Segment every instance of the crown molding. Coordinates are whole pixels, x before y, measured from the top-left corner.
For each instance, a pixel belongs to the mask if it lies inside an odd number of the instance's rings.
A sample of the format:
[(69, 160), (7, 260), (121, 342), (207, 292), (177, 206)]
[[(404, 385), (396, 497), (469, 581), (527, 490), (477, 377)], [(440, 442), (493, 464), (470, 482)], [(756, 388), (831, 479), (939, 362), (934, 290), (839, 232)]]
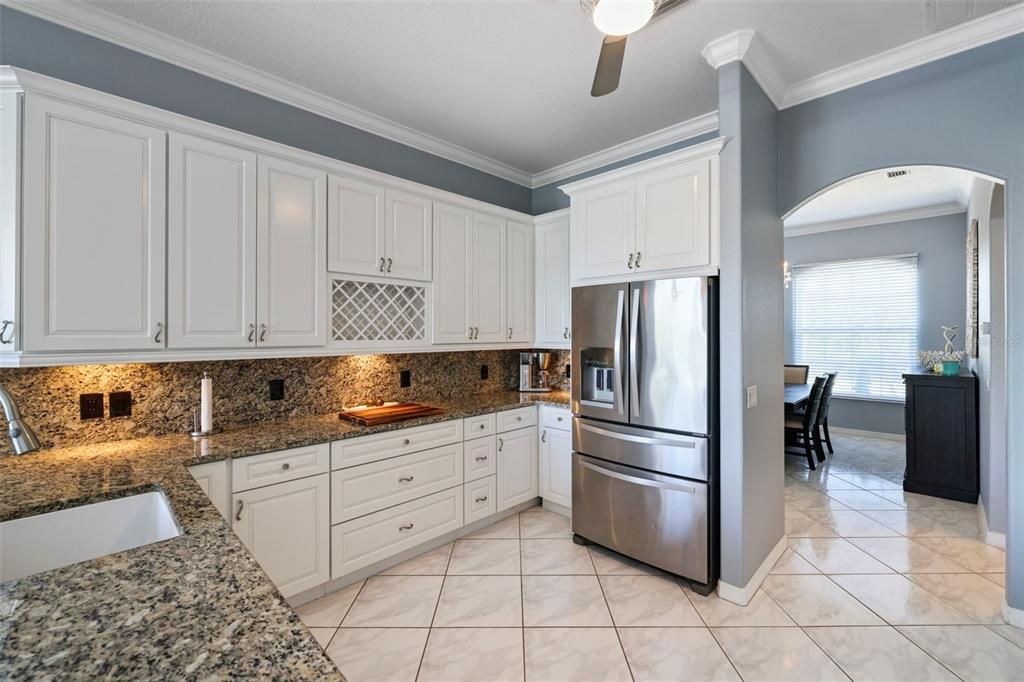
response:
[(701, 54), (712, 67), (717, 70), (722, 66), (737, 61), (741, 61), (778, 110), (780, 107), (786, 88), (786, 84), (766, 52), (763, 41), (757, 31), (752, 29), (743, 29), (728, 34), (710, 42), (706, 45)]
[(685, 140), (718, 130), (718, 111), (713, 111), (667, 127), (542, 171), (533, 176), (531, 187), (535, 188), (556, 182)]
[(817, 75), (791, 85), (785, 91), (781, 108), (787, 108), (930, 62), (1024, 32), (1024, 4), (1016, 4), (875, 55)]
[(1, 0), (3, 4), (20, 11), (233, 85), (417, 149), (528, 187), (532, 179), (531, 174), (491, 158), (329, 97), (178, 39), (73, 0), (46, 2), (32, 2), (28, 0)]
[(954, 201), (935, 205), (917, 208), (891, 211), (853, 218), (794, 226), (784, 226), (784, 238), (849, 229), (860, 228), (962, 213), (966, 212), (966, 206)]

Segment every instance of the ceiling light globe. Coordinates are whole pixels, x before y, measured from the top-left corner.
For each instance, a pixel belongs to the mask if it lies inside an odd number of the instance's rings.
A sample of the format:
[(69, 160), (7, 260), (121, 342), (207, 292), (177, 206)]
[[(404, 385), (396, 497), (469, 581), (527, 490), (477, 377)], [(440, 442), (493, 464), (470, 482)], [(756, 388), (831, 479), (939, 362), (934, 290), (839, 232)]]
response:
[(598, 0), (592, 4), (591, 18), (596, 27), (603, 33), (616, 36), (627, 35), (637, 31), (648, 23), (653, 15), (657, 4), (655, 0)]

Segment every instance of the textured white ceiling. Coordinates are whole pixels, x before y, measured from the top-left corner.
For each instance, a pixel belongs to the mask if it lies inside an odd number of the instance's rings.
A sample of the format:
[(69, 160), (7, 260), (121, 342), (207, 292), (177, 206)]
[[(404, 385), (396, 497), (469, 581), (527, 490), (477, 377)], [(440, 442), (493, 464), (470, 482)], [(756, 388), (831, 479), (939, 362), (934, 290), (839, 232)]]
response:
[(495, 0), (408, 2), (173, 0), (86, 0), (88, 4), (320, 93), (531, 173), (535, 173), (715, 109), (717, 105), (717, 80), (699, 53), (709, 41), (738, 29), (757, 29), (782, 77), (791, 83), (926, 35), (925, 0), (691, 0), (629, 38), (620, 90), (596, 100), (589, 93), (601, 37), (580, 10), (576, 0)]

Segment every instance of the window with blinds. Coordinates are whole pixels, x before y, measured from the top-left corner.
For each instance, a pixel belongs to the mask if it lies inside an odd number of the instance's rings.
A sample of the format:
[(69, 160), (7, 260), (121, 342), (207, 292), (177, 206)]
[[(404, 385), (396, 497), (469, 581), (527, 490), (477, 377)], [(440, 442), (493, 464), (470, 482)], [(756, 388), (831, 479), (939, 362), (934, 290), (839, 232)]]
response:
[(793, 267), (791, 285), (794, 355), (796, 363), (810, 365), (810, 377), (829, 372), (838, 372), (833, 393), (838, 396), (885, 400), (901, 400), (905, 397), (901, 374), (916, 364), (918, 344), (918, 288), (917, 255), (830, 262)]

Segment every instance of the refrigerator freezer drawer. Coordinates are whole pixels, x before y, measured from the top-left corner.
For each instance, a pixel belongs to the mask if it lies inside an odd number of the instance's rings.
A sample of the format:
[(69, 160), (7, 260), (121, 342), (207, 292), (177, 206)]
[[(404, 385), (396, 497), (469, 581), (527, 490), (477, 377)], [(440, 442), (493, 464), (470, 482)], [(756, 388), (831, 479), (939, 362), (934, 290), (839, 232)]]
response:
[(708, 490), (705, 484), (665, 476), (605, 462), (573, 453), (572, 529), (575, 534), (627, 556), (700, 583), (708, 582)]
[(709, 480), (709, 440), (703, 437), (661, 432), (576, 417), (573, 421), (573, 451), (628, 466), (705, 481)]

